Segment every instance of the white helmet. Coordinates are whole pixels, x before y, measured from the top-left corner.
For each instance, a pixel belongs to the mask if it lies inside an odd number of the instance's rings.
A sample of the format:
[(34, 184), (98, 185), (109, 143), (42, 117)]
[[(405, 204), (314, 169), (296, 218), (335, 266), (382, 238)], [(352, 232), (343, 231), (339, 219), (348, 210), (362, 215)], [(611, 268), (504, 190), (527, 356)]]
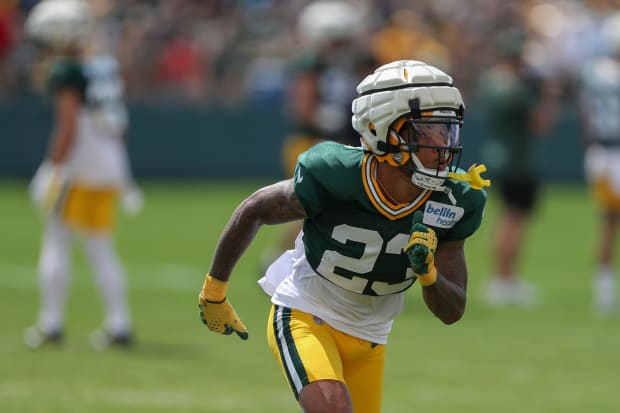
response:
[[(377, 154), (379, 159), (411, 171), (413, 183), (426, 189), (441, 190), (449, 172), (457, 168), (460, 154), (459, 130), (463, 120), (464, 104), (459, 90), (453, 86), (452, 78), (441, 70), (420, 61), (402, 60), (381, 66), (363, 80), (357, 87), (358, 96), (352, 103), (352, 124), (354, 129), (360, 133), (363, 147), (367, 150)], [(422, 147), (428, 147), (438, 150), (438, 156), (445, 156), (436, 169), (425, 168), (415, 153)], [(442, 137), (442, 145), (426, 145), (419, 142), (419, 138), (431, 133)], [(411, 138), (404, 138), (400, 132), (404, 126), (409, 126)], [(440, 164), (446, 165), (447, 159), (447, 167), (439, 168)]]
[(331, 40), (353, 39), (363, 31), (363, 22), (365, 11), (362, 7), (356, 7), (347, 1), (339, 0), (322, 0), (310, 3), (300, 12), (297, 23), (297, 29), (300, 36), (303, 41), (319, 46)]
[(92, 29), (92, 24), (90, 10), (86, 2), (79, 0), (41, 0), (30, 12), (25, 23), (25, 31), (28, 36), (34, 40), (56, 49), (72, 46), (83, 46), (87, 41)]

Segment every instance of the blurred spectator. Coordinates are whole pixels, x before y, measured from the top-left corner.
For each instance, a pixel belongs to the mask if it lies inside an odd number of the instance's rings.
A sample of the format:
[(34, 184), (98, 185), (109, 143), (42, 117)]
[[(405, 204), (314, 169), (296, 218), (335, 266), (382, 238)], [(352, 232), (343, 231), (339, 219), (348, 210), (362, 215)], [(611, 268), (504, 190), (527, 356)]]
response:
[(593, 308), (599, 315), (608, 315), (617, 311), (616, 274), (614, 268), (614, 257), (620, 219), (620, 12), (616, 12), (602, 26), (602, 33), (609, 51), (608, 56), (599, 57), (588, 62), (583, 69), (579, 89), (579, 105), (583, 129), (583, 135), (585, 146), (585, 167), (586, 177), (593, 190), (594, 197), (600, 209), (601, 214), (598, 232), (598, 244), (595, 262), (596, 266), (593, 279)]
[[(237, 2), (222, 0), (201, 1), (197, 0), (90, 0), (107, 49), (118, 55), (123, 74), (129, 84), (128, 99), (146, 101), (173, 99), (177, 102), (241, 104), (248, 99), (280, 104), (284, 94), (286, 62), (302, 48), (311, 47), (309, 38), (296, 43), (297, 19), (305, 6), (318, 2), (309, 0), (260, 0)], [(378, 58), (378, 63), (404, 58), (419, 59), (450, 69), (465, 96), (472, 91), (479, 73), (493, 61), (495, 55), (488, 42), (502, 28), (515, 23), (515, 10), (527, 19), (530, 40), (529, 60), (548, 72), (576, 73), (582, 56), (591, 55), (596, 50), (595, 30), (601, 19), (616, 5), (613, 0), (589, 0), (579, 1), (539, 0), (521, 1), (471, 0), (466, 8), (459, 2), (424, 0), (413, 2), (401, 0), (347, 0), (352, 4), (356, 15), (365, 10), (367, 19), (354, 41)], [(14, 10), (10, 15), (6, 37), (2, 72), (9, 74), (0, 81), (0, 95), (23, 94), (26, 86), (21, 74), (29, 66), (32, 54), (19, 29), (24, 14), (37, 0), (7, 0), (1, 10)]]
[(506, 29), (497, 35), (495, 40), (498, 51), (498, 59), (481, 77), (481, 101), (486, 113), (485, 119), (489, 133), (485, 142), (482, 156), (495, 179), (491, 192), (496, 190), (501, 199), (501, 208), (492, 245), (493, 273), (487, 286), (486, 299), (489, 305), (504, 305), (533, 306), (539, 298), (538, 289), (519, 275), (520, 256), (526, 237), (526, 228), (538, 201), (541, 182), (538, 160), (539, 140), (550, 127), (554, 118), (555, 100), (553, 85), (550, 81), (535, 76), (523, 60), (523, 52), (526, 41), (525, 33), (520, 27)]
[(528, 30), (528, 47), (525, 53), (528, 64), (538, 72), (548, 77), (552, 76), (572, 88), (567, 91), (573, 93), (572, 87), (574, 82), (580, 75), (581, 68), (584, 62), (602, 55), (606, 52), (600, 29), (605, 18), (617, 8), (616, 0), (589, 0), (571, 1), (549, 0), (532, 1), (529, 7), (523, 9), (522, 13), (527, 22)]
[(0, 6), (0, 59), (2, 59), (8, 52), (12, 46), (14, 40), (13, 36), (13, 32), (11, 29), (12, 22), (14, 9), (10, 6), (9, 2), (3, 2)]
[(165, 93), (168, 97), (175, 97), (178, 95), (186, 98), (190, 100), (201, 100), (205, 94), (203, 58), (190, 37), (180, 33), (171, 35), (172, 39), (167, 42), (165, 47), (158, 56), (156, 82), (164, 89)]
[(16, 18), (16, 1), (3, 1), (0, 5), (0, 95), (2, 95), (2, 91), (7, 89), (10, 85), (8, 81), (9, 73), (6, 61), (16, 39), (15, 29), (13, 28)]

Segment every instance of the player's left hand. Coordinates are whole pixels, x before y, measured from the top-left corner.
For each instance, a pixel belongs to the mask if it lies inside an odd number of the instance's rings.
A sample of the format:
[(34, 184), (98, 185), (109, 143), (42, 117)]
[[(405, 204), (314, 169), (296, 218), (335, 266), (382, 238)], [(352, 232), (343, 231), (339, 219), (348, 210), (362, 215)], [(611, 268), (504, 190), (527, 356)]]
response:
[(143, 193), (140, 189), (136, 184), (132, 183), (124, 187), (121, 196), (121, 202), (124, 212), (131, 216), (136, 216), (143, 210), (144, 206), (144, 197)]
[[(408, 244), (403, 250), (407, 255), (411, 267), (421, 281), (422, 285), (429, 285), (435, 282), (436, 276), (436, 270), (434, 264), (434, 255), (437, 248), (438, 241), (434, 230), (423, 223), (423, 213), (420, 211), (416, 211), (413, 216), (411, 233)], [(430, 276), (428, 280), (424, 280), (420, 277)], [(426, 284), (425, 281), (431, 282)]]

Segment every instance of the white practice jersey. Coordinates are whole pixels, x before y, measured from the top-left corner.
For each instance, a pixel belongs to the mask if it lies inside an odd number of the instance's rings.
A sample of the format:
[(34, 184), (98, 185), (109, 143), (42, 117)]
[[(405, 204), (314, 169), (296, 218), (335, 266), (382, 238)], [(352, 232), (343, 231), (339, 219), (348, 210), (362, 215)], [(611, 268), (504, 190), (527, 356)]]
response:
[(394, 318), (402, 311), (404, 300), (404, 292), (392, 295), (378, 296), (363, 295), (348, 291), (323, 278), (313, 271), (306, 259), (301, 233), (295, 243), (295, 249), (287, 251), (278, 258), (268, 269), (265, 276), (259, 280), (259, 284), (271, 298), (272, 303), (309, 313), (321, 319), (334, 328), (355, 337), (379, 344), (386, 344), (388, 335), (391, 330)]

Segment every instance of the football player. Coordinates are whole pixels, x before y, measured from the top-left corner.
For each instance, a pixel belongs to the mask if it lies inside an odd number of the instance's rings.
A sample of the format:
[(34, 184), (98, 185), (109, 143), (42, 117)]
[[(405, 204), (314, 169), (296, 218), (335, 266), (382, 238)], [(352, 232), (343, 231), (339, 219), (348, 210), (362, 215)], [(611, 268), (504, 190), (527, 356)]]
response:
[[(64, 331), (66, 294), (69, 284), (72, 238), (78, 235), (94, 273), (104, 306), (105, 317), (103, 328), (92, 335), (93, 345), (100, 349), (112, 344), (130, 345), (132, 331), (123, 270), (115, 249), (112, 238), (117, 197), (127, 188), (133, 188), (124, 139), (128, 121), (126, 108), (122, 99), (123, 88), (116, 59), (108, 54), (88, 53), (87, 49), (93, 27), (90, 11), (86, 2), (75, 0), (44, 0), (33, 8), (26, 21), (25, 31), (47, 57), (45, 76), (54, 107), (54, 123), (46, 156), (31, 182), (30, 190), (33, 201), (42, 212), (45, 226), (39, 261), (40, 310), (37, 324), (25, 331), (25, 343), (33, 348), (49, 342), (60, 343)], [(134, 189), (127, 192), (127, 199), (137, 211), (141, 203), (141, 194)]]
[(485, 287), (484, 298), (489, 306), (514, 306), (524, 308), (535, 308), (540, 302), (542, 297), (539, 287), (522, 276), (519, 272), (524, 246), (527, 240), (528, 229), (541, 198), (542, 178), (539, 161), (539, 151), (543, 140), (549, 137), (549, 131), (556, 118), (558, 94), (554, 82), (538, 73), (527, 59), (525, 51), (529, 40), (525, 31), (519, 26), (505, 28), (498, 32), (494, 40), (495, 58), (492, 64), (481, 74), (479, 91), (488, 132), (481, 156), (495, 176), (495, 189), (500, 201), (500, 208), (494, 230), (490, 257), (493, 271)]
[(464, 113), (464, 105), (459, 90), (453, 86), (451, 76), (422, 62), (405, 60), (386, 64), (364, 79), (357, 87), (358, 96), (352, 103), (352, 125), (361, 135), (363, 147), (353, 147), (333, 142), (321, 142), (299, 156), (294, 177), (257, 190), (237, 207), (219, 240), (211, 266), (199, 295), (200, 317), (211, 331), (248, 338), (248, 331), (226, 297), (227, 285), (235, 265), (262, 224), (277, 224), (297, 219), (304, 219), (303, 231), (297, 239), (295, 249), (286, 252), (273, 263), (259, 283), (271, 297), (272, 307), (268, 320), (268, 343), (295, 396), (305, 412), (338, 412), (376, 413), (381, 411), (385, 346), (394, 319), (402, 309), (405, 291), (417, 282), (421, 287), (424, 301), (431, 312), (447, 325), (458, 321), (465, 311), (467, 270), (464, 248), (465, 239), (474, 233), (481, 223), (486, 197), (483, 187), (490, 183), (479, 176), (485, 166), (472, 166), (467, 173), (457, 169), (461, 152), (459, 135)]
[(597, 265), (593, 282), (593, 300), (594, 310), (601, 315), (610, 315), (618, 310), (616, 287), (616, 277), (614, 269), (614, 254), (620, 217), (620, 13), (616, 13), (606, 21), (603, 27), (604, 38), (610, 48), (610, 54), (593, 60), (584, 65), (580, 84), (579, 103), (586, 147), (585, 158), (585, 171), (587, 180), (591, 184), (594, 196), (601, 209), (601, 215), (599, 231)]

